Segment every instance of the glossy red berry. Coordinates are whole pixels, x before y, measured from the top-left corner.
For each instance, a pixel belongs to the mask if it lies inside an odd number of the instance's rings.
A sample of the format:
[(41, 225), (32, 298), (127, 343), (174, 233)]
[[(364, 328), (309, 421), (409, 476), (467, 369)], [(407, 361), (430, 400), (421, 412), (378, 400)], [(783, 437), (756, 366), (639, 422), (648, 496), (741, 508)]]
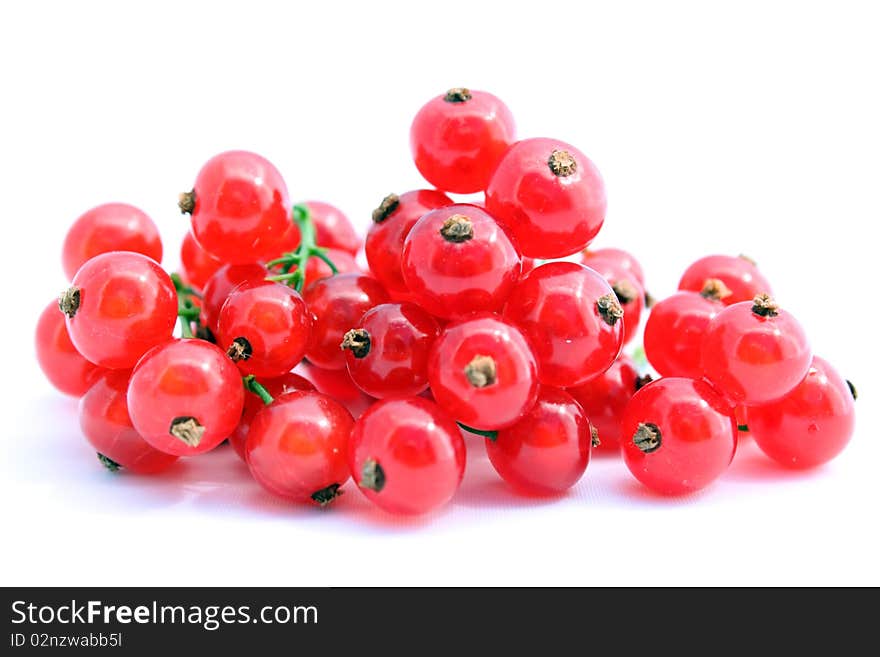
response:
[(593, 426), (598, 432), (599, 444), (598, 448), (603, 452), (618, 452), (621, 436), (621, 424), (624, 412), (629, 401), (636, 392), (639, 379), (638, 371), (630, 358), (623, 353), (608, 370), (583, 384), (566, 390), (580, 404)]
[(36, 356), (41, 369), (51, 384), (62, 393), (77, 397), (82, 396), (102, 373), (102, 369), (84, 358), (76, 349), (70, 339), (63, 313), (59, 312), (58, 301), (52, 301), (42, 312), (37, 322), (35, 341)]
[(246, 442), (246, 460), (253, 476), (261, 485), (274, 494), (299, 502), (313, 501), (321, 505), (327, 504), (340, 494), (339, 488), (350, 478), (347, 457), (348, 443), (354, 421), (350, 413), (339, 403), (326, 395), (316, 392), (293, 392), (282, 395), (259, 411), (252, 420)]
[(357, 254), (363, 242), (347, 216), (336, 207), (326, 202), (311, 200), (304, 202), (315, 228), (316, 242), (320, 247), (343, 251), (353, 256)]
[(224, 264), (202, 248), (195, 239), (191, 231), (188, 231), (182, 242), (180, 256), (182, 277), (188, 285), (201, 290), (213, 274)]
[(660, 379), (647, 385), (634, 395), (627, 406), (622, 423), (622, 452), (625, 463), (636, 478), (647, 487), (660, 494), (679, 495), (703, 489), (715, 480), (728, 468), (736, 449), (736, 428), (733, 416), (733, 408), (706, 383), (689, 379), (672, 377)]
[(597, 235), (604, 221), (606, 209), (606, 198), (604, 184), (596, 167), (583, 153), (566, 143), (552, 139), (536, 138), (517, 142), (506, 153), (492, 175), (486, 194), (486, 207), (489, 213), (507, 226), (511, 231), (523, 255), (538, 258), (553, 258), (567, 256), (585, 248)]
[(760, 449), (780, 464), (794, 468), (810, 468), (826, 463), (835, 457), (845, 448), (852, 436), (855, 424), (854, 389), (823, 359), (814, 356), (809, 372), (803, 381), (783, 398), (765, 405), (749, 407), (747, 411), (749, 432)]
[(538, 361), (538, 374), (541, 384), (558, 387), (576, 386), (608, 369), (620, 353), (624, 334), (624, 318), (623, 311), (611, 286), (596, 272), (582, 265), (569, 262), (550, 262), (535, 268), (516, 285), (503, 312), (505, 319), (520, 328), (530, 340)]
[(634, 277), (644, 288), (645, 284), (645, 277), (643, 269), (639, 261), (630, 253), (622, 249), (610, 248), (592, 249), (587, 249), (581, 253), (581, 262), (595, 270), (600, 271), (604, 264), (612, 265)]
[(624, 332), (623, 343), (627, 344), (636, 336), (641, 322), (641, 318), (646, 305), (646, 295), (642, 283), (632, 274), (615, 262), (603, 259), (593, 259), (589, 267), (601, 275), (611, 286), (624, 313)]
[(156, 450), (140, 436), (134, 428), (129, 416), (126, 397), (130, 372), (121, 370), (104, 372), (81, 399), (79, 409), (79, 420), (82, 433), (98, 454), (100, 461), (111, 470), (121, 467), (138, 474), (152, 474), (168, 469), (179, 457)]
[(255, 375), (259, 377), (278, 377), (288, 372), (302, 360), (311, 336), (312, 316), (300, 294), (289, 286), (278, 283), (264, 281), (260, 282), (244, 282), (231, 292), (220, 311), (217, 336), (218, 344), (238, 366), (242, 373)]
[(455, 419), (471, 427), (482, 430), (497, 430), (510, 426), (522, 418), (534, 404), (538, 393), (537, 365), (531, 348), (525, 337), (517, 328), (497, 316), (487, 314), (449, 324), (434, 344), (429, 358), (428, 375), (432, 394), (439, 405)]
[(348, 461), (352, 476), (365, 496), (385, 511), (398, 514), (423, 514), (441, 507), (451, 499), (459, 487), (465, 469), (466, 448), (458, 427), (433, 402), (417, 397), (384, 400), (376, 403), (356, 422), (349, 445)]
[(275, 254), (276, 246), (289, 228), (291, 207), (286, 186), (278, 170), (266, 159), (256, 154), (244, 151), (228, 151), (211, 158), (200, 170), (192, 192), (181, 195), (180, 209), (191, 214), (192, 230), (199, 243), (204, 249), (223, 262), (233, 264), (244, 264), (257, 262)]
[(702, 378), (702, 367), (701, 356), (702, 342), (711, 320), (725, 307), (719, 299), (688, 291), (681, 291), (659, 302), (652, 309), (646, 324), (643, 338), (645, 353), (652, 366), (660, 375), (692, 378), (697, 379)]
[(158, 346), (145, 354), (132, 373), (127, 396), (128, 407), (133, 425), (140, 435), (155, 448), (170, 454), (189, 456), (205, 452), (215, 447), (232, 433), (241, 418), (244, 400), (244, 390), (239, 371), (225, 353), (213, 344), (197, 339), (175, 339)]
[(370, 308), (388, 301), (388, 295), (378, 281), (368, 276), (359, 274), (341, 274), (314, 282), (306, 288), (303, 296), (314, 320), (311, 340), (306, 355), (310, 362), (319, 367), (329, 369), (345, 369), (345, 353), (340, 347), (346, 332), (350, 330)]
[(221, 309), (231, 292), (237, 287), (245, 283), (255, 283), (264, 282), (269, 273), (262, 264), (250, 264), (248, 265), (223, 265), (209, 278), (204, 287), (201, 303), (202, 323), (215, 333), (218, 331), (218, 322)]
[(427, 370), (429, 352), (440, 331), (437, 321), (423, 309), (410, 303), (389, 303), (376, 306), (367, 312), (354, 327), (345, 334), (341, 345), (345, 352), (346, 367), (356, 385), (367, 394), (377, 398), (396, 396), (412, 396), (421, 392), (428, 387)]
[(767, 295), (759, 295), (753, 301), (734, 304), (716, 315), (710, 322), (702, 342), (702, 365), (704, 376), (722, 394), (735, 404), (757, 405), (773, 401), (792, 391), (806, 376), (812, 360), (811, 349), (803, 329), (793, 315), (783, 310)]
[(402, 271), (407, 288), (421, 306), (438, 317), (449, 319), (462, 317), (474, 312), (500, 310), (520, 276), (521, 257), (503, 229), (483, 210), (473, 205), (452, 205), (427, 213), (415, 224), (407, 237), (403, 252)]
[(494, 169), (515, 138), (515, 124), (511, 112), (501, 100), (486, 92), (454, 87), (443, 95), (435, 97), (420, 109), (413, 121), (410, 132), (411, 151), (417, 168), (429, 183), (442, 190), (458, 193), (472, 193), (484, 190)]
[(398, 195), (390, 193), (372, 213), (372, 223), (368, 231), (365, 242), (365, 253), (372, 275), (376, 277), (392, 296), (406, 295), (408, 290), (404, 281), (401, 267), (402, 255), (405, 240), (410, 230), (422, 216), (432, 210), (450, 205), (454, 202), (443, 193), (435, 190), (417, 190)]
[(80, 268), (60, 302), (61, 309), (67, 316), (66, 324), (72, 343), (85, 358), (98, 365), (110, 369), (131, 369), (148, 349), (170, 339), (177, 318), (178, 306), (176, 290), (170, 278), (155, 261), (141, 254), (130, 252), (110, 252), (93, 257)]
[(700, 259), (690, 265), (683, 275), (679, 283), (679, 290), (701, 292), (709, 279), (719, 279), (730, 292), (722, 300), (725, 305), (749, 301), (759, 294), (772, 295), (771, 286), (752, 261), (742, 256), (711, 255)]
[(580, 405), (564, 390), (542, 386), (537, 401), (531, 410), (515, 424), (498, 432), (496, 439), (486, 438), (486, 449), (493, 467), (506, 482), (525, 493), (547, 495), (562, 493), (576, 484), (582, 476), (590, 460), (592, 437), (591, 424)]
[(160, 263), (162, 259), (163, 249), (158, 229), (150, 217), (136, 207), (122, 203), (107, 203), (91, 209), (78, 218), (67, 232), (62, 249), (62, 265), (68, 280), (72, 280), (79, 268), (88, 260), (97, 255), (113, 251), (129, 251), (143, 254)]
[[(243, 409), (240, 421), (233, 432), (227, 439), (236, 453), (242, 460), (246, 461), (246, 454), (245, 445), (250, 425), (256, 414), (266, 405), (259, 395), (245, 392)], [(288, 372), (280, 377), (259, 379), (259, 383), (264, 387), (271, 397), (276, 398), (291, 392), (306, 391), (316, 391), (315, 386), (305, 378), (292, 372)]]

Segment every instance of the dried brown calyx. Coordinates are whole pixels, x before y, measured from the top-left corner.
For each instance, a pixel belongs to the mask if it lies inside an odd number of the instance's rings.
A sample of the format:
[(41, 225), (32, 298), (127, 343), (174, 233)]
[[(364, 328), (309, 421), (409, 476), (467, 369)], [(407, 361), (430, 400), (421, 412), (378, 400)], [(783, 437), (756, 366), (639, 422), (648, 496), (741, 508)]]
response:
[(189, 192), (186, 192), (179, 194), (178, 206), (182, 214), (191, 214), (194, 210), (196, 202), (196, 195), (194, 189)]
[(578, 167), (577, 162), (573, 156), (568, 151), (556, 149), (552, 152), (548, 160), (548, 165), (552, 173), (558, 177), (567, 177), (575, 173)]
[(398, 208), (400, 201), (399, 196), (393, 193), (388, 195), (383, 199), (378, 207), (373, 210), (372, 215), (372, 221), (376, 223), (381, 223), (391, 215)]
[(591, 446), (594, 448), (600, 447), (601, 443), (598, 430), (595, 426), (591, 426)]
[(472, 95), (469, 89), (461, 87), (456, 88), (452, 88), (447, 91), (444, 97), (444, 101), (451, 103), (462, 103), (466, 102), (472, 98)]
[(763, 317), (775, 317), (779, 315), (780, 311), (780, 307), (770, 295), (766, 294), (758, 294), (753, 301), (752, 312), (756, 315)]
[(360, 487), (376, 492), (380, 492), (384, 487), (386, 479), (384, 471), (376, 460), (372, 459), (366, 459), (361, 470), (361, 479), (359, 483)]
[(197, 447), (200, 443), (206, 429), (195, 417), (188, 416), (177, 417), (172, 420), (169, 430), (170, 434), (190, 447)]
[(639, 295), (638, 291), (630, 280), (626, 279), (615, 281), (615, 283), (611, 286), (620, 303), (624, 305), (636, 300)]
[(232, 361), (236, 362), (249, 359), (253, 353), (252, 347), (249, 341), (243, 337), (236, 337), (231, 343), (227, 351), (227, 355)]
[(714, 278), (710, 278), (705, 281), (702, 289), (700, 293), (704, 298), (716, 301), (721, 301), (727, 297), (731, 296), (732, 292), (721, 279)]
[(473, 225), (471, 221), (467, 216), (460, 214), (453, 214), (445, 220), (440, 230), (440, 234), (447, 242), (460, 243), (470, 240), (474, 237)]
[(633, 437), (633, 442), (642, 452), (647, 454), (655, 451), (661, 447), (662, 443), (662, 437), (660, 429), (657, 425), (650, 423), (640, 423)]
[(465, 376), (471, 385), (477, 388), (482, 388), (494, 384), (497, 380), (497, 370), (495, 361), (491, 356), (481, 355), (476, 355), (464, 369)]
[(597, 310), (604, 321), (612, 327), (623, 317), (624, 313), (623, 309), (615, 294), (609, 293), (599, 298), (596, 303)]
[(66, 316), (70, 318), (74, 317), (81, 303), (81, 291), (79, 287), (72, 286), (63, 293), (59, 299), (59, 308)]
[(351, 329), (345, 333), (342, 341), (340, 345), (341, 349), (350, 351), (354, 357), (360, 359), (365, 357), (369, 354), (371, 346), (371, 338), (369, 333), (364, 329)]

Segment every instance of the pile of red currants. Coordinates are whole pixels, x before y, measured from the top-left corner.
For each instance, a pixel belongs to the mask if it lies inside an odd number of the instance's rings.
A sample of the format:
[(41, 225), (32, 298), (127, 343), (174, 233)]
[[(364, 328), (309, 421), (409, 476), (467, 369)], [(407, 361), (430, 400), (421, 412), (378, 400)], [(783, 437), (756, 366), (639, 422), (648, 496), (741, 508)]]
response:
[[(772, 299), (770, 286), (752, 262), (742, 257), (709, 256), (688, 267), (676, 294), (653, 305), (644, 330), (644, 352), (660, 379), (641, 375), (623, 347), (634, 338), (650, 303), (641, 266), (631, 254), (617, 249), (588, 250), (604, 221), (607, 196), (598, 169), (583, 153), (565, 142), (542, 138), (516, 141), (513, 115), (497, 97), (458, 87), (428, 102), (412, 121), (411, 142), (415, 165), (434, 188), (387, 195), (374, 211), (365, 244), (339, 209), (314, 200), (292, 206), (284, 180), (271, 162), (251, 152), (235, 151), (215, 155), (199, 171), (192, 190), (179, 196), (179, 210), (191, 216), (191, 230), (183, 240), (179, 275), (161, 269), (162, 244), (152, 219), (131, 205), (105, 204), (82, 214), (66, 235), (61, 262), (71, 285), (41, 316), (37, 328), (37, 357), (48, 379), (63, 393), (79, 396), (81, 429), (105, 466), (145, 474), (164, 470), (179, 457), (199, 455), (228, 441), (261, 486), (286, 499), (328, 505), (348, 480), (377, 506), (394, 513), (419, 514), (438, 508), (453, 497), (464, 474), (466, 451), (462, 431), (484, 436), (490, 462), (505, 481), (525, 493), (551, 495), (571, 488), (586, 470), (593, 449), (618, 450), (636, 479), (660, 494), (682, 494), (704, 488), (724, 472), (746, 432), (768, 456), (786, 467), (813, 467), (835, 457), (853, 433), (855, 389), (825, 361), (813, 355), (800, 323)], [(447, 195), (481, 193), (481, 201), (458, 203)], [(369, 269), (364, 272), (357, 258), (363, 246)]]

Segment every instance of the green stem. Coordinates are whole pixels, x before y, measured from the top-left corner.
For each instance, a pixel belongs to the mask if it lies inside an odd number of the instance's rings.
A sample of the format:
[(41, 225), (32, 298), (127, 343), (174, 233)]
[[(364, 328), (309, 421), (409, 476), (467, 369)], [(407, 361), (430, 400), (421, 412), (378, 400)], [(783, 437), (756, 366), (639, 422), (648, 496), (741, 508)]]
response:
[(177, 293), (178, 303), (178, 315), (180, 322), (182, 337), (190, 339), (195, 337), (191, 325), (192, 323), (199, 324), (200, 315), (200, 311), (191, 298), (201, 298), (201, 295), (193, 288), (185, 284), (179, 274), (171, 272), (170, 277)]
[(308, 209), (305, 205), (294, 205), (292, 213), (292, 219), (300, 232), (300, 244), (296, 250), (266, 263), (267, 268), (280, 267), (281, 274), (270, 276), (265, 280), (277, 282), (282, 282), (293, 287), (298, 291), (302, 291), (305, 280), (304, 274), (308, 260), (312, 257), (317, 257), (327, 264), (333, 274), (338, 273), (338, 268), (327, 255), (326, 250), (317, 245), (315, 228)]
[(270, 404), (274, 401), (274, 399), (265, 387), (258, 382), (252, 374), (247, 376), (243, 377), (243, 382), (247, 390), (259, 396), (266, 406)]
[(464, 430), (470, 433), (488, 438), (490, 440), (494, 441), (497, 439), (498, 433), (497, 431), (484, 430), (480, 430), (475, 428), (470, 427), (460, 422), (457, 422), (458, 426)]
[(194, 338), (193, 332), (191, 328), (190, 319), (183, 315), (179, 315), (180, 324), (181, 328), (181, 334), (182, 338)]

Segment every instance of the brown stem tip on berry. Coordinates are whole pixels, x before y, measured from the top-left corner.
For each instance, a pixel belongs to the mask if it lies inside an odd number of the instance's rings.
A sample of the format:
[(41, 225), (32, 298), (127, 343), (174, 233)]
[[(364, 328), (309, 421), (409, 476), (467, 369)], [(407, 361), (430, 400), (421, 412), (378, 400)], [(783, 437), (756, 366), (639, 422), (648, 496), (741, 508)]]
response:
[(367, 459), (364, 463), (361, 470), (361, 479), (358, 486), (378, 493), (383, 489), (386, 481), (385, 474), (383, 470), (377, 461), (373, 459)]
[(613, 326), (623, 317), (624, 312), (615, 294), (609, 293), (599, 298), (596, 303), (597, 310), (601, 317), (608, 325)]
[(573, 174), (577, 171), (577, 163), (574, 157), (568, 151), (556, 149), (552, 152), (548, 160), (548, 165), (552, 173), (558, 177), (567, 177)]
[(232, 342), (227, 350), (227, 355), (232, 361), (236, 362), (249, 359), (252, 355), (253, 351), (250, 343), (245, 337), (236, 337)]
[(169, 430), (170, 434), (190, 447), (197, 447), (200, 443), (206, 429), (195, 417), (188, 416), (177, 417), (172, 420)]
[(714, 278), (710, 278), (705, 280), (703, 287), (700, 293), (704, 298), (715, 301), (721, 301), (727, 297), (731, 296), (732, 292), (721, 279)]
[(345, 333), (339, 348), (346, 350), (350, 350), (353, 356), (358, 359), (364, 358), (369, 354), (371, 346), (371, 335), (364, 329), (351, 329)]
[(445, 220), (440, 230), (440, 234), (447, 242), (460, 243), (470, 240), (474, 237), (473, 225), (471, 221), (467, 216), (460, 214), (454, 214)]
[(756, 315), (763, 317), (774, 317), (779, 316), (780, 308), (773, 298), (767, 294), (758, 294), (753, 301), (752, 312)]
[(497, 370), (495, 361), (491, 356), (481, 355), (476, 355), (464, 369), (465, 376), (471, 385), (477, 388), (482, 388), (494, 384), (497, 380)]
[(650, 309), (656, 304), (656, 298), (652, 295), (646, 289), (644, 297), (644, 302), (645, 308)]
[(372, 211), (372, 221), (375, 223), (381, 223), (391, 215), (398, 208), (400, 201), (399, 196), (393, 193), (391, 193), (382, 200), (379, 206)]
[(59, 299), (59, 308), (68, 318), (73, 318), (81, 304), (81, 291), (79, 287), (72, 286), (63, 293)]
[(856, 388), (853, 383), (849, 380), (847, 378), (846, 382), (852, 397), (854, 401), (858, 399), (858, 393)]
[(600, 447), (601, 443), (598, 430), (595, 426), (591, 426), (591, 446), (594, 448)]
[(471, 99), (472, 95), (469, 89), (461, 87), (457, 88), (452, 88), (447, 91), (444, 97), (444, 101), (451, 103), (463, 103)]
[(341, 485), (337, 483), (333, 483), (326, 487), (311, 494), (310, 498), (322, 507), (326, 506), (331, 502), (344, 493), (340, 488)]
[(194, 211), (196, 200), (195, 190), (191, 190), (190, 192), (184, 192), (179, 195), (178, 206), (182, 214), (190, 214)]
[(101, 453), (97, 453), (97, 457), (99, 461), (105, 468), (111, 472), (117, 472), (121, 466), (117, 463), (108, 457)]
[(662, 443), (662, 437), (660, 429), (657, 425), (650, 423), (640, 423), (633, 437), (633, 443), (644, 453), (649, 454), (659, 449)]
[(628, 304), (635, 300), (639, 295), (632, 282), (627, 279), (623, 279), (615, 282), (612, 286), (612, 288), (621, 304)]
[(644, 375), (636, 378), (634, 384), (635, 393), (637, 392), (650, 383), (655, 379), (649, 374)]

